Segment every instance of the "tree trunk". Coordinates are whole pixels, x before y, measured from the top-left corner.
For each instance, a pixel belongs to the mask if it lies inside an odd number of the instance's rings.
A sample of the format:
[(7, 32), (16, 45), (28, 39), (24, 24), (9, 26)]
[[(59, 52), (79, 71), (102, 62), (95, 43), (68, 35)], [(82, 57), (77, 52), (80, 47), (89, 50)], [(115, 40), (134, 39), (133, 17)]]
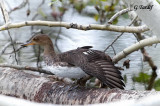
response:
[(36, 75), (30, 74), (20, 70), (17, 70), (9, 68), (0, 68), (0, 94), (11, 96), (37, 102), (44, 103), (63, 104), (87, 104), (104, 103), (114, 101), (132, 99), (138, 99), (142, 97), (148, 96), (148, 95), (160, 93), (155, 91), (136, 91), (128, 90), (112, 89), (108, 90), (103, 88), (91, 88), (77, 87), (76, 85), (68, 84), (65, 83), (61, 81), (52, 81), (47, 78)]

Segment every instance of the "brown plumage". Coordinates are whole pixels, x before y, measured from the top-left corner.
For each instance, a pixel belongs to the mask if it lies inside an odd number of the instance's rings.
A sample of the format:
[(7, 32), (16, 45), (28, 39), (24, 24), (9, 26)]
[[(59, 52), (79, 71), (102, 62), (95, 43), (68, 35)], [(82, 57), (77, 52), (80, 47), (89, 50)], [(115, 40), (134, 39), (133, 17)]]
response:
[(109, 56), (103, 52), (97, 50), (89, 49), (93, 47), (89, 46), (86, 46), (82, 47), (72, 50), (63, 53), (57, 54), (55, 53), (51, 39), (46, 35), (35, 35), (30, 41), (30, 42), (22, 46), (34, 45), (36, 44), (44, 46), (44, 60), (47, 65), (51, 65), (60, 62), (67, 64), (67, 65), (80, 67), (86, 74), (93, 76), (97, 78), (106, 85), (110, 88), (117, 88), (124, 89), (125, 84), (124, 86), (122, 75), (121, 77), (121, 73), (114, 65), (114, 64)]

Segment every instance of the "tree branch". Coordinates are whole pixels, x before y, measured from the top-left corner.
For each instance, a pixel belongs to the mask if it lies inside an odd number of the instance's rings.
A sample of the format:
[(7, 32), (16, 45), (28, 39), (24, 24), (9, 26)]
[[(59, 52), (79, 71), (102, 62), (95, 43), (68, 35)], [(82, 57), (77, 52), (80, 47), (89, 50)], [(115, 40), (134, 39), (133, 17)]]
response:
[(11, 14), (14, 10), (15, 11), (25, 7), (27, 5), (29, 1), (27, 0), (23, 0), (23, 1), (20, 5), (15, 7), (7, 13)]
[(0, 31), (9, 29), (14, 28), (18, 28), (26, 26), (44, 26), (55, 27), (59, 27), (72, 28), (82, 30), (105, 30), (112, 31), (121, 32), (136, 33), (144, 32), (149, 30), (150, 29), (146, 26), (145, 25), (136, 27), (123, 26), (109, 25), (95, 25), (97, 24), (83, 25), (76, 24), (65, 22), (61, 22), (45, 21), (26, 21), (24, 22), (14, 23), (6, 24), (0, 27)]
[(150, 37), (152, 38), (145, 39), (138, 42), (137, 43), (130, 46), (126, 48), (122, 51), (118, 53), (118, 54), (113, 57), (113, 62), (117, 63), (118, 61), (124, 58), (131, 53), (140, 49), (143, 47), (158, 43), (160, 43), (160, 39), (159, 39), (156, 37)]
[(9, 53), (5, 53), (6, 49), (11, 45), (16, 44), (24, 44), (22, 42), (16, 41), (17, 42), (13, 42), (13, 44), (10, 42), (9, 42), (3, 46), (3, 47), (0, 51), (0, 56), (4, 54), (11, 54), (17, 52), (24, 47), (22, 47), (22, 46), (15, 50), (15, 52), (13, 49), (13, 51)]
[(55, 75), (49, 71), (45, 70), (41, 68), (32, 67), (26, 66), (12, 65), (4, 64), (0, 64), (0, 67), (11, 68), (19, 70), (29, 70), (30, 71), (42, 73), (50, 75)]
[(9, 16), (7, 11), (3, 2), (3, 0), (0, 0), (0, 4), (3, 17), (6, 24), (10, 23), (9, 22)]
[(93, 104), (98, 103), (105, 103), (113, 101), (132, 99), (137, 99), (151, 95), (155, 94), (159, 94), (159, 92), (155, 91), (136, 91), (128, 90), (112, 89), (108, 90), (103, 88), (97, 89), (99, 88), (90, 88), (78, 87), (74, 85), (70, 84), (67, 84), (63, 82), (57, 81), (51, 81), (47, 78), (34, 75), (17, 70), (9, 69), (4, 69), (0, 68), (0, 92), (1, 94), (15, 97), (37, 102), (44, 103), (62, 104), (75, 105)]
[[(105, 53), (110, 46), (113, 48), (113, 44), (125, 33), (123, 32), (121, 33), (113, 40), (111, 44), (107, 46), (107, 47), (104, 51)], [(137, 17), (137, 15), (131, 22), (128, 26), (130, 26), (136, 21)], [(115, 52), (114, 48), (113, 51)]]
[(128, 9), (130, 8), (125, 8), (127, 9), (124, 9), (120, 11), (119, 11), (111, 17), (109, 21), (107, 22), (110, 24), (112, 24), (113, 21), (120, 16), (132, 10)]
[[(0, 1), (1, 9), (3, 16), (5, 22), (7, 26), (9, 25), (9, 21), (10, 21), (8, 13), (3, 2), (3, 0)], [(9, 36), (11, 41), (13, 50), (15, 51), (15, 47), (13, 43), (13, 39), (12, 38), (9, 30), (7, 30)], [(16, 52), (14, 52), (16, 62), (18, 65), (17, 55), (16, 57)]]

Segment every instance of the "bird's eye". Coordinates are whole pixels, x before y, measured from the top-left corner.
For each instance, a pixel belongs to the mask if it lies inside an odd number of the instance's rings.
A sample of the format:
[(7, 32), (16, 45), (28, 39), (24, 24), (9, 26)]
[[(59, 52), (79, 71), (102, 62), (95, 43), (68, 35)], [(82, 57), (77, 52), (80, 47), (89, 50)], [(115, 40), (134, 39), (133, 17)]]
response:
[(35, 41), (36, 41), (40, 40), (37, 38), (32, 39)]

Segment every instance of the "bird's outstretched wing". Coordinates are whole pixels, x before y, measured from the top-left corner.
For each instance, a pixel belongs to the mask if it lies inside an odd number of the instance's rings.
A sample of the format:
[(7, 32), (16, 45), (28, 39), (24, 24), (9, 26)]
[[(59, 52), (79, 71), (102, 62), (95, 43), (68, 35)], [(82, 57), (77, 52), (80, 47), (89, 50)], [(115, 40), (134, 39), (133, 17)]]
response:
[(64, 53), (60, 55), (61, 60), (73, 65), (80, 67), (83, 71), (89, 75), (90, 75), (97, 78), (106, 85), (110, 88), (117, 88), (124, 89), (125, 84), (124, 86), (122, 75), (121, 77), (121, 72), (115, 67), (113, 62), (112, 62), (110, 57), (103, 52), (95, 50), (89, 49), (91, 47), (83, 47), (70, 51)]
[(92, 76), (96, 77), (106, 85), (110, 88), (117, 88), (124, 89), (125, 84), (123, 83), (123, 79), (121, 75), (121, 72), (115, 67), (113, 62), (111, 60), (109, 56), (104, 53), (100, 51), (88, 49), (87, 51), (83, 52), (84, 53), (86, 58), (87, 58), (87, 61), (80, 65), (80, 66), (83, 70), (83, 71)]
[(84, 66), (81, 67), (84, 71), (85, 72), (88, 74), (97, 78), (110, 88), (117, 88), (124, 89), (124, 85), (125, 86), (123, 82), (123, 77), (122, 79), (121, 73), (113, 64), (105, 60), (100, 60), (98, 61), (99, 60), (92, 62), (88, 63)]

